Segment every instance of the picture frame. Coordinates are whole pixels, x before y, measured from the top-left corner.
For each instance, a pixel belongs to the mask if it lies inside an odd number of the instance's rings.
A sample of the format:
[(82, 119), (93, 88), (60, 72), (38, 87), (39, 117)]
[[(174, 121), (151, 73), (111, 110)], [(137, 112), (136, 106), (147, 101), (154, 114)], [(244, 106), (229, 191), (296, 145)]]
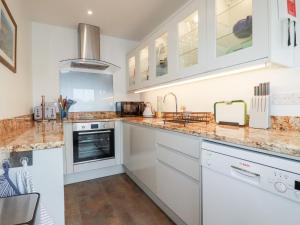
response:
[(1, 63), (14, 73), (16, 73), (17, 69), (17, 25), (5, 1), (6, 0), (0, 0), (0, 63)]

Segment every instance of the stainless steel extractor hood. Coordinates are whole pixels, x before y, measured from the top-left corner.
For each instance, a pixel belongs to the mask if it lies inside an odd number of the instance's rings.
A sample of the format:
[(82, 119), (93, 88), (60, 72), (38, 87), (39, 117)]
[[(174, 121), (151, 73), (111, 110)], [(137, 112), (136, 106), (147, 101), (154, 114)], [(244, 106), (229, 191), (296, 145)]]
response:
[(61, 72), (66, 72), (75, 71), (96, 73), (113, 74), (121, 68), (117, 66), (108, 62), (102, 61), (100, 57), (100, 28), (92, 25), (80, 23), (78, 26), (78, 32), (79, 58), (73, 59), (69, 59), (60, 61)]

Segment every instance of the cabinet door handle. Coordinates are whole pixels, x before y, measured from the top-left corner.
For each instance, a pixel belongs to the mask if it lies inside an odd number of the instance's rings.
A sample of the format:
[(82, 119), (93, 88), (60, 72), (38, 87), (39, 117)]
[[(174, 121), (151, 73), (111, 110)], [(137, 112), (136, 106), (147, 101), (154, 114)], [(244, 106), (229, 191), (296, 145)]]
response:
[(294, 47), (297, 47), (297, 33), (296, 29), (297, 29), (296, 21), (294, 21)]
[(187, 177), (191, 180), (197, 183), (199, 183), (199, 180), (196, 179), (188, 174), (183, 172), (179, 170), (173, 166), (159, 159), (157, 159), (157, 162), (172, 170), (173, 170), (180, 174), (185, 176), (186, 177)]
[(290, 33), (291, 29), (291, 20), (292, 19), (288, 18), (288, 46), (291, 46), (291, 31)]

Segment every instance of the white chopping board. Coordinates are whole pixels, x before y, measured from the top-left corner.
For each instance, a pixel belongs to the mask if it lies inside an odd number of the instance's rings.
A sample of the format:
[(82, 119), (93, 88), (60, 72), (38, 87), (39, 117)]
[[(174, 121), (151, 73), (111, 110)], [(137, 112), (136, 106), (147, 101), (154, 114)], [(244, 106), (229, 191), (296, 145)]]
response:
[(236, 100), (238, 101), (223, 102), (219, 102), (215, 103), (215, 117), (216, 123), (221, 124), (229, 124), (242, 126), (246, 125), (246, 119), (247, 107), (245, 102), (241, 100)]

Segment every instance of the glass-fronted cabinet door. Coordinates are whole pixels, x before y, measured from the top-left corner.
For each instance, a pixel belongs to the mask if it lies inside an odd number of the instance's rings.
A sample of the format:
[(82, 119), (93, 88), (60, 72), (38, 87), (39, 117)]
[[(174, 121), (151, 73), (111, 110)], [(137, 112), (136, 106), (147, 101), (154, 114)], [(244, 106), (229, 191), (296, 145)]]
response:
[(268, 21), (268, 6), (267, 1), (255, 0), (207, 0), (207, 6), (208, 16), (207, 20), (208, 26), (208, 36), (207, 40), (210, 47), (208, 53), (210, 58), (209, 62), (211, 62), (211, 67), (222, 67), (231, 66), (245, 62), (247, 62), (265, 57), (267, 55), (268, 47)]
[(216, 0), (216, 18), (217, 22), (216, 47), (216, 53), (217, 57), (223, 56), (241, 50), (252, 47), (253, 40), (252, 19), (252, 15), (253, 9), (252, 0)]
[(156, 77), (160, 77), (164, 76), (168, 74), (168, 33), (165, 33), (158, 38), (155, 41), (156, 63)]
[(135, 56), (133, 56), (128, 59), (128, 69), (129, 83), (129, 87), (131, 88), (135, 86), (136, 82), (136, 61)]
[(178, 25), (178, 50), (179, 58), (178, 60), (180, 69), (184, 69), (192, 66), (198, 64), (198, 60), (199, 38), (199, 23), (198, 25), (199, 17), (198, 10), (197, 10), (182, 20)]
[(150, 79), (149, 66), (149, 47), (144, 47), (140, 52), (140, 59), (139, 63), (140, 67), (140, 77), (142, 82), (148, 81)]

